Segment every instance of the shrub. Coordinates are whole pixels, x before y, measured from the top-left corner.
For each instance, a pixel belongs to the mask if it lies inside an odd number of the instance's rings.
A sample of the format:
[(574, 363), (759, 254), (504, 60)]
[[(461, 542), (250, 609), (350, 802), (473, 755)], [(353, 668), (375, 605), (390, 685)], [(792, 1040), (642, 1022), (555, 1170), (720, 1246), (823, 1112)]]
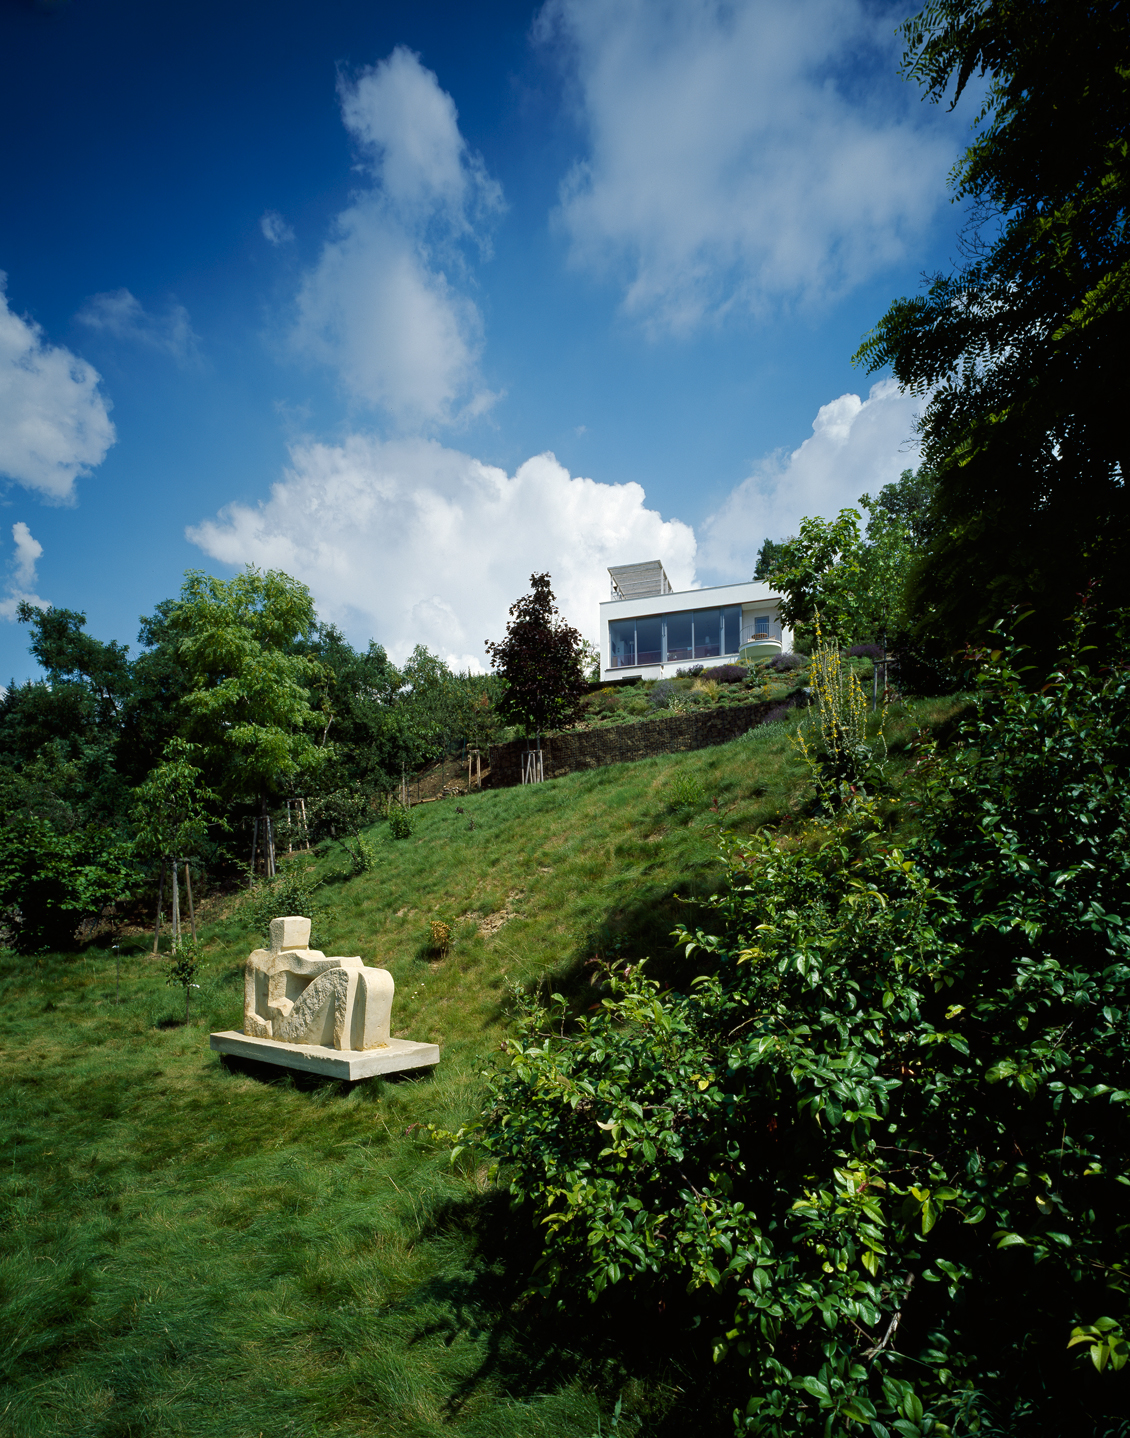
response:
[(391, 835), (394, 840), (407, 839), (412, 833), (413, 823), (410, 811), (397, 802), (392, 802), (389, 807), (388, 820)]
[(703, 671), (705, 666), (701, 664), (696, 664), (688, 667), (680, 668), (676, 670), (676, 678), (693, 678), (699, 676)]
[(691, 694), (697, 696), (703, 696), (713, 702), (717, 697), (719, 686), (716, 680), (712, 678), (701, 678), (696, 680), (691, 690)]
[(726, 684), (742, 682), (749, 678), (750, 672), (747, 666), (736, 664), (723, 664), (709, 670), (709, 677), (721, 684)]
[(353, 837), (342, 840), (342, 846), (350, 859), (352, 875), (357, 875), (371, 871), (377, 864), (377, 851), (372, 842), (363, 834), (358, 834)]
[(775, 656), (767, 662), (766, 667), (780, 673), (794, 670), (804, 667), (808, 661), (804, 656), (791, 652), (787, 652)]
[(648, 696), (648, 702), (654, 708), (659, 709), (668, 708), (679, 692), (672, 681), (664, 679), (657, 682), (652, 688)]
[(202, 947), (197, 939), (182, 936), (179, 940), (177, 950), (170, 955), (166, 967), (166, 985), (183, 987), (185, 996), (185, 1025), (189, 1025), (191, 988), (198, 987), (196, 980), (202, 957)]
[(704, 788), (697, 776), (687, 770), (679, 769), (667, 782), (667, 802), (671, 809), (688, 809), (697, 807), (705, 801), (706, 796)]
[(440, 920), (432, 920), (429, 927), (430, 939), (430, 947), (442, 957), (446, 957), (452, 940), (452, 931), (450, 925)]
[(0, 827), (0, 917), (12, 934), (12, 946), (25, 953), (73, 949), (76, 929), (83, 918), (100, 913), (105, 906), (125, 898), (138, 887), (130, 845), (117, 842), (111, 834), (94, 826), (61, 831), (45, 818), (15, 812)]
[(620, 697), (616, 688), (608, 686), (591, 695), (584, 701), (587, 708), (597, 714), (604, 714), (612, 712), (617, 708)]
[(883, 658), (884, 650), (880, 645), (873, 643), (861, 643), (852, 646), (847, 650), (849, 657), (868, 658), (875, 660)]
[(311, 917), (317, 902), (316, 892), (320, 884), (313, 871), (312, 863), (307, 859), (292, 858), (285, 862), (274, 879), (256, 882), (244, 905), (252, 926), (261, 936), (265, 944), (270, 942), (270, 921), (276, 917), (299, 916)]
[(479, 1124), (458, 1137), (481, 1144), (544, 1247), (531, 1286), (575, 1316), (630, 1282), (634, 1312), (680, 1305), (684, 1327), (706, 1332), (716, 1361), (744, 1368), (748, 1401), (734, 1413), (737, 1432), (766, 1438), (935, 1433), (1115, 1433), (1126, 1406), (1114, 1369), (1126, 1357), (1125, 1187), (1130, 1155), (1130, 673), (1125, 664), (1096, 677), (1071, 660), (1036, 694), (1021, 687), (1015, 650), (983, 657), (978, 721), (950, 761), (924, 741), (898, 802), (911, 805), (924, 837), (914, 850), (899, 850), (873, 799), (843, 806), (835, 820), (721, 843), (729, 881), (710, 902), (716, 923), (678, 937), (703, 974), (680, 991), (663, 989), (640, 968), (607, 972), (611, 993), (596, 1011), (571, 1020), (563, 998), (526, 1002)]

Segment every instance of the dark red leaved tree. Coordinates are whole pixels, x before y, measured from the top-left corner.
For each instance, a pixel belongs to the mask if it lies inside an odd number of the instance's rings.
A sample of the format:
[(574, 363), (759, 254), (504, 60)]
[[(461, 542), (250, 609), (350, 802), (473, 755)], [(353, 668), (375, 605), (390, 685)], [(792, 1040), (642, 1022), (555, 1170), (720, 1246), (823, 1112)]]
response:
[(539, 733), (543, 730), (564, 727), (570, 723), (587, 688), (583, 670), (582, 641), (579, 632), (563, 620), (558, 611), (550, 585), (549, 573), (531, 575), (531, 591), (512, 606), (504, 640), (486, 643), (486, 649), (506, 686), (499, 708), (509, 723), (521, 723)]

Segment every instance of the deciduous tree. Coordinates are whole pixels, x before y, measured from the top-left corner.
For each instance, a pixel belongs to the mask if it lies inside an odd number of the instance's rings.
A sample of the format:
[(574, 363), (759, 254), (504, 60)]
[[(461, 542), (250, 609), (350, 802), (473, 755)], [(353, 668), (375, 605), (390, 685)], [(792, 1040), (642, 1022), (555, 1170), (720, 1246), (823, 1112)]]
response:
[(267, 802), (268, 796), (321, 767), (329, 756), (324, 717), (311, 705), (311, 687), (322, 671), (317, 660), (296, 650), (300, 642), (308, 640), (316, 624), (312, 596), (304, 585), (283, 573), (250, 567), (227, 582), (194, 570), (186, 576), (179, 601), (170, 607), (166, 626), (193, 687), (182, 698), (188, 736), (201, 745), (210, 772), (224, 797)]
[(905, 388), (926, 400), (919, 425), (925, 459), (937, 477), (930, 546), (912, 595), (918, 628), (958, 644), (984, 630), (1009, 601), (1032, 604), (1048, 644), (1090, 579), (1101, 579), (1100, 593), (1110, 605), (1125, 604), (1130, 594), (1130, 452), (1124, 415), (1130, 410), (1130, 367), (1126, 362), (1130, 308), (1130, 154), (1126, 137), (1130, 98), (1130, 23), (1121, 0), (934, 0), (904, 26), (904, 73), (921, 83), (930, 101), (956, 100), (976, 76), (989, 78), (975, 138), (952, 173), (955, 198), (973, 207), (961, 268), (933, 278), (926, 293), (895, 301), (856, 355), (872, 371), (889, 365)]
[(500, 705), (509, 722), (520, 723), (537, 732), (570, 723), (587, 688), (584, 673), (581, 635), (559, 615), (547, 573), (531, 575), (531, 591), (511, 606), (505, 639), (485, 646), (506, 685)]

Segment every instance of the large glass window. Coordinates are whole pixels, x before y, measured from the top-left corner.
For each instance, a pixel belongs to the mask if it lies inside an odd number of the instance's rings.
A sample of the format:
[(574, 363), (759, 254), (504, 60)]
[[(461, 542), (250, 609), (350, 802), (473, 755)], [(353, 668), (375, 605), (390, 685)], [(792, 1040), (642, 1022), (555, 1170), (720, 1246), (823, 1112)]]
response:
[(726, 655), (736, 655), (740, 649), (741, 607), (737, 606), (728, 606), (721, 610), (723, 640), (722, 653)]
[(677, 664), (738, 654), (741, 641), (741, 606), (677, 612), (665, 615), (642, 616), (636, 619), (613, 620), (609, 622), (610, 668), (640, 667), (670, 663)]
[(663, 615), (636, 618), (636, 665), (655, 665), (663, 663)]
[(721, 652), (721, 611), (717, 609), (694, 611), (694, 659), (699, 660), (718, 657)]
[(614, 668), (635, 666), (635, 620), (612, 620), (609, 625), (610, 655), (610, 667)]
[(688, 661), (693, 658), (693, 645), (692, 614), (688, 611), (666, 615), (666, 662), (679, 662)]

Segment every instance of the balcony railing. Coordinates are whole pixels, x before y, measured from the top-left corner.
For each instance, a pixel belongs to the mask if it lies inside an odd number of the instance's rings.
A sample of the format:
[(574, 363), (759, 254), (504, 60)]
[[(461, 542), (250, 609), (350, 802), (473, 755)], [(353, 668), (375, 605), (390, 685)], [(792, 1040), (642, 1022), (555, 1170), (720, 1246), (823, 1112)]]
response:
[(749, 624), (742, 626), (741, 637), (741, 646), (762, 641), (775, 641), (780, 646), (783, 641), (781, 622), (770, 619), (767, 625), (763, 624), (759, 626), (756, 620)]

